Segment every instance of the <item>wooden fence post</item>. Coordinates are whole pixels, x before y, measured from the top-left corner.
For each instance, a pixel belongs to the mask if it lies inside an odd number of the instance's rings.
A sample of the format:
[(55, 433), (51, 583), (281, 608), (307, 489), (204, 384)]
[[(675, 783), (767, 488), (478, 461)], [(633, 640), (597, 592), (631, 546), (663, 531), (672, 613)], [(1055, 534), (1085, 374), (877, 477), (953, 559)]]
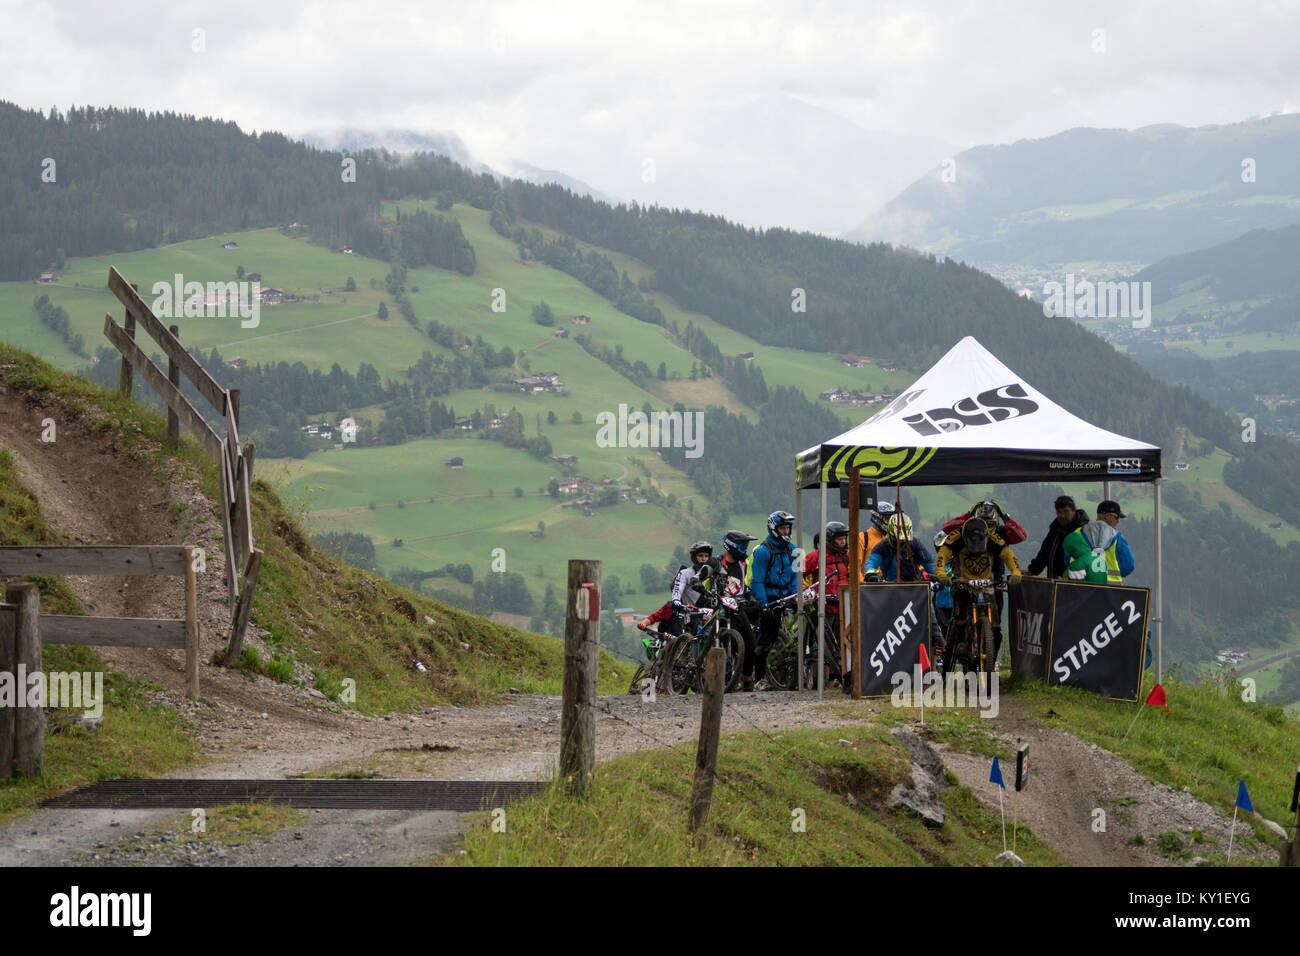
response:
[[(15, 706), (0, 706), (0, 780), (8, 779), (13, 775), (14, 760), (15, 718), (17, 710), (15, 699)], [(16, 682), (15, 628), (17, 613), (17, 609), (7, 605), (0, 612), (0, 673), (9, 673)], [(19, 689), (15, 686), (15, 693), (20, 693)]]
[[(15, 612), (15, 659), (19, 667), (25, 667), (27, 675), (43, 673), (41, 643), (39, 624), (39, 591), (36, 585), (31, 583), (10, 584), (6, 590), (6, 601), (19, 606)], [(44, 707), (23, 706), (15, 709), (14, 766), (16, 771), (26, 775), (39, 775), (43, 768), (45, 728), (46, 724)]]
[[(121, 366), (119, 380), (119, 390), (122, 395), (129, 398), (132, 396), (133, 384), (133, 369), (124, 356), (121, 361)], [(124, 328), (127, 335), (134, 341), (135, 335), (135, 319), (129, 309), (124, 312)], [(132, 287), (138, 291), (138, 287), (133, 282)]]
[[(179, 418), (175, 412), (168, 408), (168, 425), (167, 442), (169, 447), (173, 449), (179, 447), (180, 438), (179, 431)], [(180, 369), (174, 360), (168, 356), (168, 381), (179, 390), (180, 386)], [(179, 325), (173, 325), (168, 328), (170, 332), (179, 342)]]
[(689, 828), (693, 832), (706, 821), (709, 812), (715, 777), (717, 755), (723, 711), (724, 677), (726, 654), (725, 649), (714, 647), (706, 655), (703, 705), (695, 771), (689, 814)]
[[(595, 743), (593, 702), (596, 688), (599, 644), (599, 596), (602, 570), (600, 561), (570, 559), (568, 566), (568, 607), (566, 615), (560, 757), (559, 770), (561, 782), (570, 794), (590, 799), (595, 759)], [(594, 596), (590, 588), (581, 587), (584, 583), (594, 586)]]
[(185, 571), (185, 606), (187, 695), (189, 699), (197, 701), (199, 697), (199, 633), (197, 617), (197, 587), (194, 563), (197, 549), (192, 547), (187, 549), (188, 555)]

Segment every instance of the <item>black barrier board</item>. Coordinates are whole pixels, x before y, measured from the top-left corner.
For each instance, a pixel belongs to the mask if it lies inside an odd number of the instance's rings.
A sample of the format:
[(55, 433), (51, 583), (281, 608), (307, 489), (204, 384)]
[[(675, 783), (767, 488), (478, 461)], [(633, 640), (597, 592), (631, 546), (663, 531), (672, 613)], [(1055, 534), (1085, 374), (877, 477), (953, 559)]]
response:
[(854, 662), (854, 673), (860, 682), (860, 692), (863, 697), (889, 696), (893, 691), (892, 677), (897, 671), (913, 675), (913, 668), (920, 665), (920, 648), (924, 641), (928, 647), (931, 624), (930, 590), (927, 583), (884, 583), (864, 583), (859, 589), (862, 662)]
[(1143, 670), (1148, 620), (1150, 590), (1143, 588), (1058, 581), (1055, 585), (1048, 680), (1051, 685), (1077, 686), (1119, 700), (1134, 701), (1138, 698)]
[(1019, 586), (1008, 588), (1011, 668), (1013, 677), (1017, 679), (1047, 680), (1048, 676), (1048, 652), (1052, 630), (1052, 614), (1055, 581), (1024, 576)]

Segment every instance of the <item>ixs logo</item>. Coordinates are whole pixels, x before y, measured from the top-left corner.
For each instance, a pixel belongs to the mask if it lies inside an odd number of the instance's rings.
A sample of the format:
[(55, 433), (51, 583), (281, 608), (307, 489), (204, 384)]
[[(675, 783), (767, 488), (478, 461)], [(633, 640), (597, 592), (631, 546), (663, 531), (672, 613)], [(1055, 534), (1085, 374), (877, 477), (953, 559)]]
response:
[(1023, 652), (1039, 656), (1043, 655), (1042, 632), (1044, 617), (1044, 613), (1017, 610), (1017, 650)]
[(977, 396), (963, 398), (948, 408), (936, 408), (904, 416), (902, 420), (922, 436), (931, 436), (956, 431), (968, 426), (987, 425), (1030, 414), (1038, 410), (1039, 405), (1031, 399), (1023, 386), (1017, 382), (981, 392)]
[(1107, 470), (1109, 474), (1140, 474), (1140, 458), (1132, 458), (1110, 457), (1108, 460)]

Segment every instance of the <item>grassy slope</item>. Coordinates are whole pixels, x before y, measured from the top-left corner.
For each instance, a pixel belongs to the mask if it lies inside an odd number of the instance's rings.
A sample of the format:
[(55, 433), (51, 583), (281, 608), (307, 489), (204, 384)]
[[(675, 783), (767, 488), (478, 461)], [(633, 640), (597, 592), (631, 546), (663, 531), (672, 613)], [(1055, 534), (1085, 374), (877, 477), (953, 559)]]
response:
[[(635, 754), (599, 766), (590, 805), (563, 798), (555, 790), (508, 808), (505, 833), (492, 833), (490, 820), (484, 820), (467, 834), (463, 855), (456, 851), (439, 862), (466, 865), (989, 865), (1002, 848), (999, 819), (984, 809), (969, 788), (950, 786), (943, 797), (948, 819), (941, 831), (929, 830), (911, 813), (878, 808), (895, 783), (910, 783), (910, 760), (880, 724), (825, 731), (798, 730), (773, 734), (745, 733), (724, 737), (719, 747), (718, 778), (707, 825), (693, 841), (685, 827), (694, 765), (694, 744)], [(1019, 854), (1032, 865), (1060, 865), (1062, 859), (1022, 828), (1019, 839)], [(804, 810), (806, 833), (792, 829), (795, 809)]]

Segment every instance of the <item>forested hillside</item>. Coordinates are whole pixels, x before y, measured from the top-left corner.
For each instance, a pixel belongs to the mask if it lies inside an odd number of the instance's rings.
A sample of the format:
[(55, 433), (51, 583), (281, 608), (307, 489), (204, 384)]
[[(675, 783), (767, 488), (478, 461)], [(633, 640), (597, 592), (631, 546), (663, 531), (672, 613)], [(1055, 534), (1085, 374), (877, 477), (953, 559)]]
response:
[[(811, 399), (835, 381), (769, 389), (760, 368), (725, 354), (700, 327), (667, 324), (654, 296), (671, 296), (680, 308), (744, 333), (763, 345), (837, 354), (871, 355), (920, 373), (963, 335), (971, 335), (1066, 408), (1107, 428), (1173, 449), (1185, 433), (1211, 442), (1236, 457), (1222, 471), (1233, 490), (1300, 525), (1300, 510), (1293, 501), (1300, 454), (1293, 445), (1264, 435), (1244, 443), (1240, 424), (1186, 387), (1167, 385), (1070, 319), (1049, 316), (974, 267), (882, 244), (862, 245), (779, 229), (745, 229), (708, 214), (634, 205), (611, 206), (563, 189), (477, 175), (442, 157), (358, 154), (355, 182), (346, 181), (346, 157), (268, 134), (246, 136), (231, 124), (167, 114), (87, 109), (49, 118), (0, 104), (0, 157), (15, 171), (31, 155), (57, 158), (57, 179), (13, 175), (0, 188), (0, 271), (27, 280), (65, 256), (133, 249), (224, 229), (296, 225), (315, 242), (394, 263), (385, 289), (423, 340), (447, 352), (453, 329), (411, 306), (405, 270), (429, 265), (472, 276), (479, 261), (451, 207), (460, 202), (490, 215), (490, 238), (514, 243), (520, 267), (545, 263), (571, 276), (633, 317), (667, 330), (757, 412), (757, 422), (715, 406), (706, 411), (709, 454), (695, 460), (669, 449), (664, 458), (685, 470), (710, 504), (709, 526), (722, 526), (731, 513), (767, 511), (790, 500), (793, 452), (844, 430), (840, 418)], [(382, 381), (373, 366), (320, 368), (289, 364), (231, 368), (224, 353), (206, 352), (203, 362), (243, 393), (249, 428), (276, 436), (270, 449), (291, 456), (301, 416), (348, 405), (378, 404), (386, 411), (384, 444), (444, 431), (455, 410), (440, 400), (451, 388), (476, 389), (510, 372), (512, 342), (485, 342), (469, 325), (459, 329), (455, 355), (412, 353), (404, 380)], [(638, 387), (656, 377), (651, 365), (576, 331), (571, 340)], [(1244, 555), (1292, 569), (1295, 556), (1245, 541), (1236, 568), (1250, 569)], [(438, 200), (439, 210), (382, 215), (381, 201), (412, 197)], [(1187, 612), (1210, 622), (1228, 620), (1237, 610), (1189, 603)], [(631, 256), (651, 271), (636, 283), (610, 257)], [(502, 438), (526, 442), (516, 415)], [(67, 331), (59, 316), (48, 308), (50, 328)], [(102, 362), (94, 374), (112, 379), (111, 363)], [(539, 421), (536, 447), (525, 449), (543, 457)]]

